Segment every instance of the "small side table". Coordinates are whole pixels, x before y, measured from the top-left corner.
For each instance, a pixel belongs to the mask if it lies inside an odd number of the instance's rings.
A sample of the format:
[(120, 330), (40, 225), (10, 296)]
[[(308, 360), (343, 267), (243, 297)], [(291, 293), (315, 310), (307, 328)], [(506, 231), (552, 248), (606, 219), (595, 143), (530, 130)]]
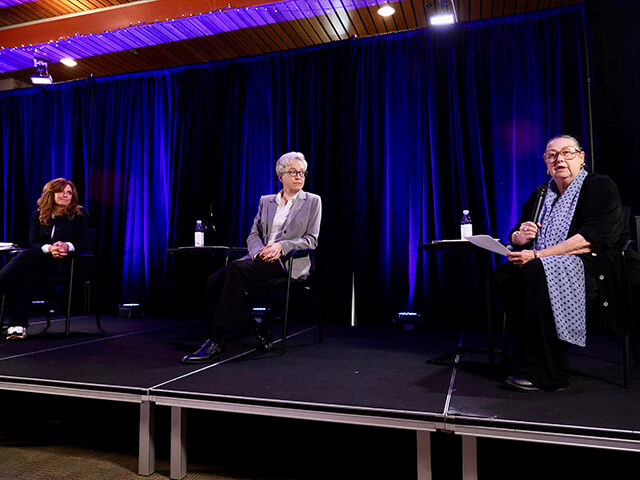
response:
[[(176, 247), (167, 249), (167, 253), (173, 255), (195, 257), (207, 257), (207, 270), (210, 275), (213, 270), (214, 258), (221, 255), (224, 255), (224, 265), (227, 265), (231, 256), (238, 256), (247, 254), (248, 250), (246, 247), (231, 247), (219, 245), (210, 246), (206, 245), (201, 247), (192, 246)], [(203, 341), (196, 340), (204, 335), (190, 335), (184, 338), (171, 341), (174, 343), (184, 346), (191, 346), (200, 345)], [(207, 321), (206, 315), (203, 312), (202, 321), (206, 323)], [(202, 299), (203, 303), (206, 303), (206, 299)]]
[[(449, 366), (454, 364), (446, 359), (463, 352), (473, 352), (488, 353), (488, 357), (491, 364), (495, 363), (495, 350), (493, 334), (493, 310), (492, 305), (493, 291), (491, 277), (492, 269), (492, 259), (493, 253), (477, 246), (466, 240), (437, 240), (422, 245), (422, 250), (427, 253), (433, 255), (439, 252), (456, 253), (471, 253), (480, 258), (483, 271), (479, 280), (484, 283), (485, 301), (485, 308), (488, 336), (488, 348), (486, 349), (458, 346), (452, 351), (444, 354), (432, 359), (428, 359), (426, 363)], [(500, 351), (504, 357), (505, 351)]]

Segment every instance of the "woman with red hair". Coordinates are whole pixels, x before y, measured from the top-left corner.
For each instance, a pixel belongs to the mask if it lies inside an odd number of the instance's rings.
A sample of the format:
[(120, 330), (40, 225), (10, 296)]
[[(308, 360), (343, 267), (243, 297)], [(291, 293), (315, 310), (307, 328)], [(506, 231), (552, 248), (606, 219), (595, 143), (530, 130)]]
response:
[(38, 208), (31, 216), (29, 236), (30, 246), (12, 259), (0, 272), (0, 295), (7, 294), (10, 319), (7, 340), (17, 340), (26, 338), (26, 331), (28, 324), (28, 313), (34, 286), (42, 282), (67, 278), (70, 272), (70, 262), (69, 253), (89, 248), (89, 219), (87, 211), (78, 203), (78, 195), (75, 185), (70, 181), (63, 178), (58, 178), (48, 182), (43, 189), (42, 195), (37, 201)]

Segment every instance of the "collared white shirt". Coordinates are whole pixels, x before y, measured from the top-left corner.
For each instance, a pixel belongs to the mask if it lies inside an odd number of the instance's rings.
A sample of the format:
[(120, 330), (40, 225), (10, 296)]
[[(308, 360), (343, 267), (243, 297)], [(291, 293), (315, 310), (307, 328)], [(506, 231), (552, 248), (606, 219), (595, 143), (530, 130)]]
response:
[(297, 193), (285, 203), (282, 197), (283, 191), (280, 191), (276, 197), (277, 208), (270, 231), (270, 234), (267, 240), (267, 245), (269, 245), (278, 242), (282, 237), (284, 228), (283, 227), (290, 212), (293, 204), (297, 198), (300, 192)]

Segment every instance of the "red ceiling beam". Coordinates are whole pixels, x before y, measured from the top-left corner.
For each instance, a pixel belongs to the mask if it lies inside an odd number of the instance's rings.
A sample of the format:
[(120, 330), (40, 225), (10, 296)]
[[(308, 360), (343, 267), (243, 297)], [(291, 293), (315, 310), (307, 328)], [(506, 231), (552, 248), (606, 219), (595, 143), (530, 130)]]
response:
[(0, 48), (11, 48), (26, 45), (38, 45), (77, 35), (85, 35), (112, 31), (140, 23), (150, 23), (205, 13), (222, 9), (248, 7), (273, 3), (273, 1), (257, 0), (141, 0), (136, 2), (61, 16), (0, 28)]

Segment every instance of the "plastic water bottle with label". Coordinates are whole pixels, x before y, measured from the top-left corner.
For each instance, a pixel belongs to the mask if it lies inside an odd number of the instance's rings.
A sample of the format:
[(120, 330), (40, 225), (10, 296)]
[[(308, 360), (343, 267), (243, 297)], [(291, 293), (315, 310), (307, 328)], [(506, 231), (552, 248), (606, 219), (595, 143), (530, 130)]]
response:
[(194, 238), (195, 241), (194, 244), (196, 247), (200, 247), (204, 246), (204, 239), (205, 229), (202, 223), (202, 220), (197, 220), (195, 229)]
[(464, 239), (473, 235), (472, 226), (472, 221), (468, 210), (463, 210), (463, 215), (460, 224), (461, 239)]

